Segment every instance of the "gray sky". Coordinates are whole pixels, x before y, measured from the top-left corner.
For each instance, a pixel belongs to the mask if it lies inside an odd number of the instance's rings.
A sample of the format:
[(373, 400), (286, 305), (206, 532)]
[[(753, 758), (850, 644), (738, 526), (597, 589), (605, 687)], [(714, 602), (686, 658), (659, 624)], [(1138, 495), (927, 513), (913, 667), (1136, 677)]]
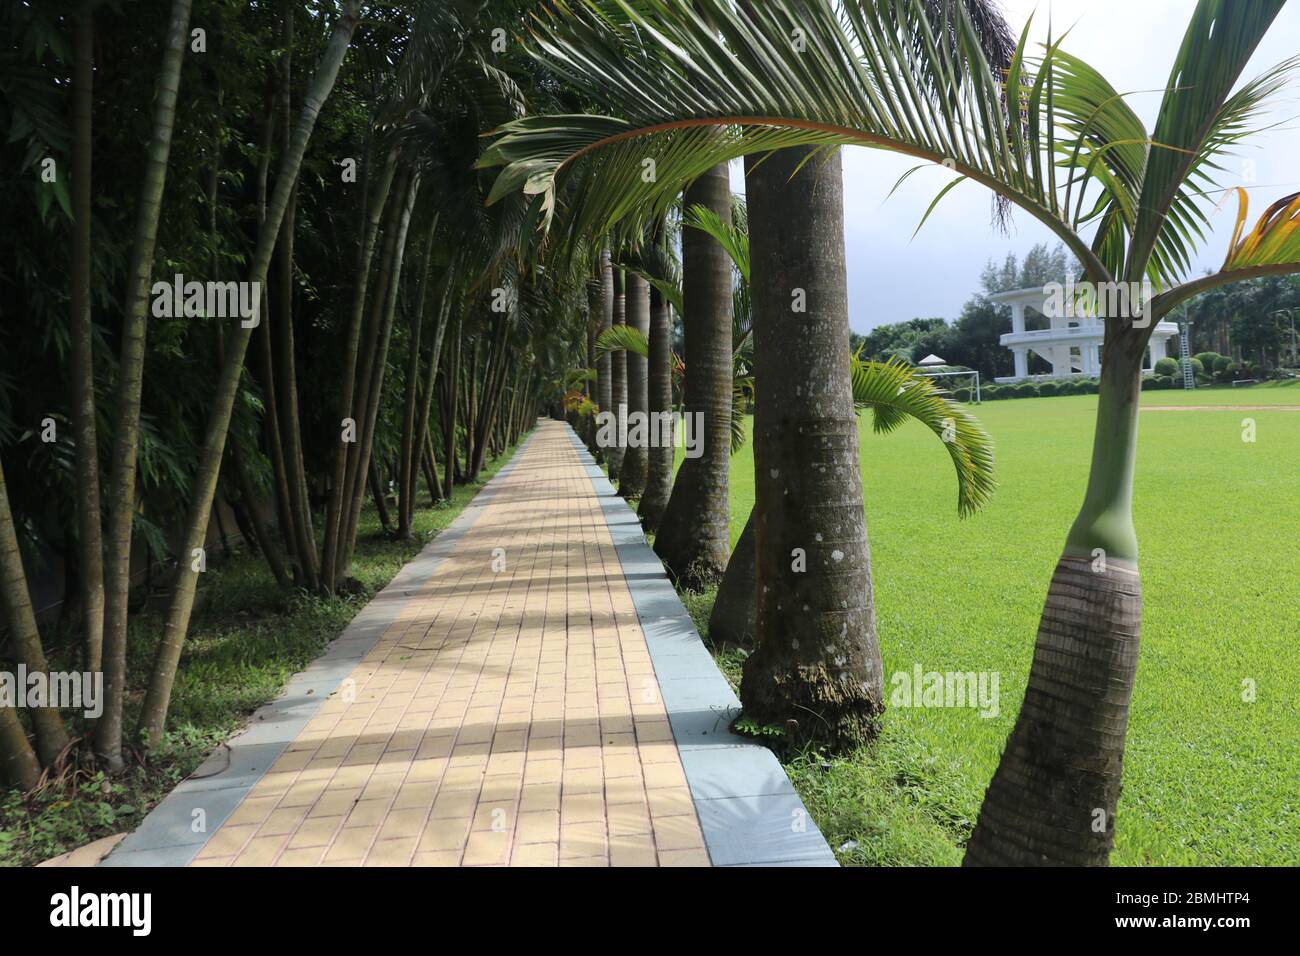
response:
[[(947, 195), (914, 239), (910, 238), (931, 200), (953, 176), (938, 166), (916, 171), (886, 203), (884, 199), (901, 174), (918, 163), (914, 159), (851, 146), (844, 151), (845, 223), (851, 325), (855, 332), (916, 317), (938, 316), (953, 320), (977, 287), (980, 272), (990, 256), (999, 261), (1011, 250), (1021, 257), (1035, 242), (1057, 242), (1055, 235), (1024, 212), (1015, 210), (1010, 236), (996, 235), (990, 224), (990, 193), (978, 184), (964, 182)], [(1001, 0), (1016, 35), (1033, 14), (1033, 37), (1045, 38), (1050, 13), (1054, 37), (1071, 27), (1063, 48), (1093, 65), (1123, 94), (1141, 90), (1127, 99), (1150, 131), (1193, 3), (1185, 0)], [(1300, 85), (1283, 95), (1269, 122), (1285, 121), (1286, 128), (1258, 134), (1239, 147), (1219, 177), (1220, 185), (1249, 187), (1251, 226), (1271, 202), (1300, 188), (1300, 120)], [(1300, 50), (1300, 1), (1286, 6), (1242, 76), (1247, 80)], [(1236, 216), (1235, 195), (1210, 216), (1213, 229), (1195, 259), (1195, 274), (1222, 264)], [(733, 167), (733, 182), (744, 177)]]

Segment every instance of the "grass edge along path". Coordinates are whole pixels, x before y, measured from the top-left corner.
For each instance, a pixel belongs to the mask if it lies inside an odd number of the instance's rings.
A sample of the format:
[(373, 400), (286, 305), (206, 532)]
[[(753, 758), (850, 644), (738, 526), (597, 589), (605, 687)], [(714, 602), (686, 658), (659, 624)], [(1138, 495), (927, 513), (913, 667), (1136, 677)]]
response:
[[(211, 549), (174, 690), (168, 728), (160, 746), (144, 765), (134, 761), (120, 777), (79, 770), (30, 795), (0, 788), (0, 866), (33, 865), (102, 838), (135, 829), (154, 806), (204, 761), (214, 748), (239, 732), (256, 709), (277, 697), (290, 678), (319, 656), (378, 592), (435, 537), (446, 529), (532, 433), (531, 429), (489, 464), (473, 483), (454, 486), (452, 500), (431, 507), (427, 496), (414, 514), (411, 540), (395, 540), (385, 536), (372, 502), (362, 512), (352, 574), (365, 588), (358, 594), (327, 599), (298, 590), (280, 591), (264, 559), (239, 547), (227, 558), (218, 546)], [(165, 611), (165, 593), (151, 595), (146, 609), (131, 620), (126, 726), (134, 726), (161, 630), (160, 612)], [(52, 667), (64, 666), (64, 649), (56, 644), (51, 653)], [(83, 733), (79, 716), (69, 718), (73, 733)]]

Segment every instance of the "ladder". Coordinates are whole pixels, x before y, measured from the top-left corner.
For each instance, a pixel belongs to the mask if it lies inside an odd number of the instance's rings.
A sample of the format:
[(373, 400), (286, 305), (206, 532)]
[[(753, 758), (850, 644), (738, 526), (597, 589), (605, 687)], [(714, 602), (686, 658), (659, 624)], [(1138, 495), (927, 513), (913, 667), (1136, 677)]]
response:
[(1190, 337), (1189, 329), (1191, 323), (1185, 321), (1180, 324), (1180, 362), (1183, 378), (1183, 386), (1185, 390), (1192, 390), (1196, 387), (1194, 371), (1191, 365), (1191, 360), (1189, 343)]

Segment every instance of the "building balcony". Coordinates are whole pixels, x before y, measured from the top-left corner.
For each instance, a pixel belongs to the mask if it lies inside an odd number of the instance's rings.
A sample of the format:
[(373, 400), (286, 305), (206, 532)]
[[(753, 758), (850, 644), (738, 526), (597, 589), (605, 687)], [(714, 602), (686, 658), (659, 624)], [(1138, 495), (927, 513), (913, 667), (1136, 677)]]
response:
[[(1000, 337), (999, 341), (1002, 346), (1024, 345), (1034, 347), (1044, 347), (1056, 344), (1066, 344), (1077, 345), (1082, 343), (1101, 342), (1104, 336), (1104, 326), (1100, 323), (1086, 323), (1079, 326), (1008, 332)], [(1163, 321), (1158, 323), (1153, 331), (1153, 338), (1166, 339), (1178, 333), (1178, 328), (1174, 323)]]

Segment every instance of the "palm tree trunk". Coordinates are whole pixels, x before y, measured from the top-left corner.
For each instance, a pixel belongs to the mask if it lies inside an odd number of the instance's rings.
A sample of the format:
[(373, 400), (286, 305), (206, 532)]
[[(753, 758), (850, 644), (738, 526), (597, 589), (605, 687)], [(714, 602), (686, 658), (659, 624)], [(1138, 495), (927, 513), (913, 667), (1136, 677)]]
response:
[(425, 455), (432, 480), (428, 482), (432, 503), (436, 503), (443, 495), (437, 476), (437, 459), (432, 441), (430, 425), (434, 391), (437, 385), (439, 367), (441, 363), (442, 348), (451, 307), (451, 272), (449, 269), (443, 280), (439, 301), (434, 340), (430, 353), (427, 373), (416, 431)]
[[(0, 604), (4, 611), (4, 622), (12, 638), (15, 658), (30, 673), (48, 673), (48, 665), (43, 649), (36, 619), (32, 606), (15, 527), (9, 503), (3, 469), (0, 467)], [(36, 733), (36, 751), (43, 766), (52, 766), (70, 741), (57, 708), (43, 707), (30, 709), (31, 720)], [(11, 742), (9, 754), (15, 753)]]
[[(140, 729), (148, 746), (156, 746), (161, 736), (177, 669), (192, 610), (198, 576), (187, 557), (203, 544), (234, 402), (237, 394), (244, 358), (252, 330), (240, 324), (234, 335), (213, 398), (211, 412), (199, 465), (195, 476), (187, 522), (186, 541), (161, 640), (141, 714)], [(265, 220), (260, 231), (250, 271), (250, 282), (265, 283), (275, 243), (304, 154), (321, 109), (333, 87), (359, 17), (360, 0), (345, 0), (342, 16), (338, 20), (304, 98), (289, 151), (285, 154)]]
[[(371, 178), (366, 174), (362, 204), (365, 219), (357, 250), (356, 273), (347, 337), (345, 341), (342, 386), (339, 408), (339, 420), (329, 501), (327, 505), (325, 541), (323, 550), (322, 581), (325, 590), (332, 594), (339, 581), (337, 566), (348, 471), (349, 451), (354, 442), (344, 441), (344, 421), (350, 418), (355, 422), (356, 413), (354, 407), (358, 360), (370, 270), (382, 217), (396, 169), (396, 154), (390, 151), (379, 174), (375, 188), (371, 192)], [(373, 148), (367, 143), (367, 158)]]
[(438, 462), (432, 437), (431, 429), (427, 429), (424, 433), (423, 445), (424, 449), (423, 465), (426, 483), (430, 494), (431, 504), (436, 504), (444, 497), (438, 473)]
[(95, 727), (95, 749), (112, 771), (122, 769), (122, 715), (126, 693), (126, 654), (132, 530), (136, 507), (135, 487), (139, 441), (139, 425), (151, 273), (175, 117), (182, 62), (187, 42), (192, 0), (173, 0), (155, 97), (151, 139), (146, 155), (129, 269), (118, 376), (114, 442), (108, 506), (105, 571), (105, 617), (103, 642), (104, 710)]
[(0, 780), (25, 791), (33, 789), (39, 781), (41, 767), (14, 708), (3, 705), (0, 709)]
[[(380, 290), (382, 313), (374, 317), (379, 323), (376, 341), (371, 358), (370, 372), (366, 379), (368, 394), (364, 395), (361, 411), (364, 420), (358, 423), (360, 434), (358, 463), (362, 470), (366, 467), (372, 453), (386, 367), (386, 360), (394, 323), (411, 217), (419, 187), (419, 174), (410, 174), (405, 177), (397, 195), (402, 197), (395, 226), (393, 255), (387, 288)], [(345, 573), (349, 568), (354, 547), (364, 492), (365, 470), (359, 472), (355, 495), (351, 502), (350, 513), (345, 514), (341, 547), (340, 569)]]
[(231, 451), (231, 460), (242, 500), (255, 530), (260, 548), (278, 584), (284, 588), (288, 588), (292, 582), (280, 553), (278, 543), (258, 507), (253, 485), (237, 442), (231, 441), (230, 445)]
[(390, 535), (394, 529), (386, 501), (386, 491), (377, 462), (372, 454), (367, 472), (368, 478), (368, 484), (383, 530)]
[(104, 580), (99, 471), (95, 400), (95, 377), (90, 293), (91, 281), (92, 135), (93, 88), (93, 18), (88, 5), (74, 20), (73, 135), (72, 199), (74, 214), (70, 299), (73, 414), (77, 484), (78, 549), (86, 671), (101, 671), (104, 616)]
[[(612, 402), (611, 409), (616, 415), (615, 439), (611, 447), (607, 450), (608, 472), (611, 479), (620, 480), (625, 449), (623, 438), (628, 409), (627, 354), (625, 350), (620, 349), (610, 352), (611, 364)], [(612, 326), (623, 326), (626, 322), (626, 294), (624, 270), (615, 268), (613, 272), (614, 292)]]
[(407, 369), (399, 467), (399, 494), (397, 532), (398, 538), (410, 538), (414, 507), (412, 501), (415, 492), (419, 453), (417, 412), (420, 381), (420, 349), (423, 327), (425, 323), (432, 269), (434, 232), (437, 224), (437, 216), (431, 216), (429, 231), (423, 247), (424, 260), (416, 306), (411, 311)]
[[(700, 591), (721, 579), (729, 556), (730, 539), (728, 489), (730, 449), (730, 423), (733, 399), (732, 319), (732, 262), (722, 245), (700, 229), (684, 229), (682, 237), (682, 284), (684, 315), (686, 372), (684, 410), (687, 416), (703, 416), (702, 455), (683, 460), (657, 533), (654, 549), (681, 587)], [(715, 212), (724, 223), (731, 223), (731, 199), (727, 164), (721, 163), (699, 177), (683, 194), (686, 207), (700, 204)]]
[[(619, 494), (625, 498), (639, 498), (644, 492), (647, 480), (648, 452), (645, 441), (628, 442), (619, 476)], [(648, 409), (647, 359), (633, 352), (625, 352), (627, 382), (628, 414), (632, 421), (645, 421)], [(640, 276), (628, 272), (626, 279), (625, 322), (648, 338), (650, 322), (649, 284)]]
[[(614, 281), (610, 253), (607, 248), (601, 251), (598, 262), (599, 305), (597, 314), (596, 334), (597, 338), (612, 325), (614, 312)], [(600, 412), (614, 412), (613, 372), (612, 357), (608, 351), (596, 359), (597, 380), (596, 387), (596, 403)], [(609, 452), (598, 443), (594, 453), (597, 460), (604, 460)]]
[(841, 168), (838, 150), (821, 162), (808, 161), (808, 148), (793, 148), (746, 160), (746, 190), (750, 218), (754, 352), (757, 389), (754, 443), (756, 487), (757, 648), (745, 663), (740, 699), (748, 719), (784, 727), (791, 746), (819, 745), (836, 752), (855, 748), (873, 737), (883, 706), (883, 669), (876, 635), (856, 419), (851, 387)]
[(444, 463), (445, 469), (444, 492), (448, 500), (453, 496), (456, 462), (456, 429), (458, 402), (458, 376), (460, 363), (462, 315), (458, 309), (452, 341), (452, 349), (447, 357), (445, 371), (443, 376), (444, 384), (443, 424), (444, 432)]
[[(275, 353), (272, 332), (269, 289), (262, 289), (261, 312), (263, 319), (258, 328), (259, 376), (263, 394), (264, 409), (263, 418), (267, 453), (271, 461), (276, 503), (277, 524), (297, 582), (301, 584), (305, 579), (298, 553), (298, 543), (289, 491), (288, 474), (280, 425), (279, 392), (276, 386)], [(267, 118), (263, 130), (262, 151), (257, 175), (259, 229), (265, 221), (267, 210), (268, 179), (276, 125), (277, 111), (273, 108), (279, 99), (278, 95), (269, 98)], [(286, 124), (290, 112), (285, 108)]]
[(650, 326), (648, 336), (649, 355), (647, 363), (648, 391), (648, 411), (652, 420), (666, 422), (667, 428), (658, 428), (657, 440), (648, 450), (646, 487), (641, 498), (638, 510), (645, 531), (654, 533), (659, 528), (672, 491), (674, 455), (672, 419), (672, 357), (671, 346), (672, 324), (669, 303), (653, 286), (650, 292)]
[(1054, 572), (1040, 623), (1024, 701), (984, 801), (964, 859), (965, 865), (1106, 865), (1112, 847), (1130, 698), (1137, 666), (1142, 602), (1131, 503), (1144, 339), (1134, 329), (1119, 333), (1107, 328), (1092, 461), (1085, 499)]
[(728, 563), (711, 612), (708, 628), (709, 641), (713, 648), (720, 650), (727, 647), (751, 647), (757, 636), (757, 583), (755, 513), (752, 509)]

